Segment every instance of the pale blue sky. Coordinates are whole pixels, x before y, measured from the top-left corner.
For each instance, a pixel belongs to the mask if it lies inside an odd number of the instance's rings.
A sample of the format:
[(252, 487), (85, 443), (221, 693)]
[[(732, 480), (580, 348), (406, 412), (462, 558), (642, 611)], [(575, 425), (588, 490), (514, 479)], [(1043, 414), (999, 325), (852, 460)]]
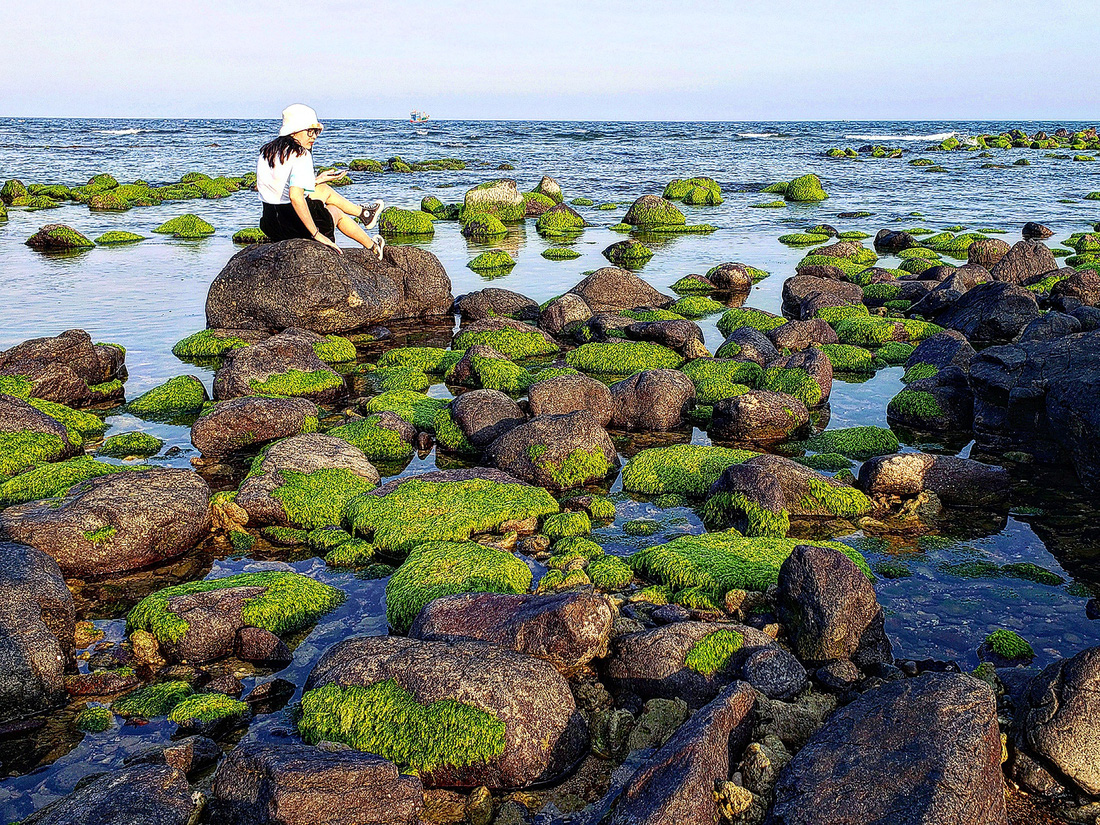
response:
[(1098, 119), (1099, 70), (1095, 0), (957, 1), (745, 0), (685, 2), (638, 0), (420, 0), (284, 2), (280, 0), (193, 0), (185, 3), (142, 0), (40, 0), (4, 4), (4, 61), (0, 116), (274, 117), (289, 100), (309, 100), (323, 118), (403, 118), (414, 107), (447, 119), (801, 120), (832, 119)]

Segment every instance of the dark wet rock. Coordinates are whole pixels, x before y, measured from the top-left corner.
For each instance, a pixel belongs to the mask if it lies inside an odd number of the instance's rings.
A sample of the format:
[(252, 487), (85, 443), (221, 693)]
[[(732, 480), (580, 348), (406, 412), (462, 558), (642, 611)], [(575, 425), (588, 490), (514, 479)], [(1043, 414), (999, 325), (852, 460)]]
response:
[[(909, 310), (913, 314), (933, 318), (954, 306), (961, 297), (979, 284), (989, 283), (991, 279), (987, 270), (980, 266), (969, 264), (962, 267), (954, 268), (944, 271), (933, 289), (917, 300)], [(928, 279), (930, 270), (922, 274), (922, 278)]]
[(219, 402), (208, 412), (195, 421), (191, 429), (191, 442), (204, 456), (221, 457), (241, 449), (274, 440), (299, 434), (307, 430), (307, 422), (315, 430), (318, 413), (317, 405), (307, 399), (246, 396)]
[(196, 735), (180, 739), (165, 747), (155, 747), (125, 759), (123, 764), (130, 765), (142, 764), (165, 765), (190, 775), (214, 764), (222, 756), (220, 747), (210, 738)]
[(243, 693), (244, 688), (242, 682), (235, 676), (231, 673), (223, 673), (210, 681), (203, 686), (203, 692), (222, 693), (233, 698), (239, 699)]
[(924, 432), (957, 432), (969, 430), (974, 422), (974, 396), (969, 384), (967, 373), (954, 366), (943, 369), (931, 377), (910, 382), (905, 389), (891, 400), (887, 407), (887, 418), (891, 425), (895, 424)]
[(1022, 229), (1022, 235), (1025, 240), (1044, 240), (1053, 236), (1053, 231), (1047, 227), (1041, 224), (1033, 222), (1027, 222)]
[(469, 293), (456, 299), (455, 306), (464, 320), (476, 321), (491, 317), (507, 317), (525, 321), (533, 321), (539, 317), (538, 303), (523, 295), (509, 290), (490, 287)]
[(832, 363), (822, 350), (815, 347), (774, 360), (766, 365), (768, 369), (777, 368), (804, 371), (817, 385), (820, 390), (820, 397), (814, 406), (819, 406), (827, 402), (831, 394), (833, 379), (833, 370)]
[(776, 800), (766, 825), (847, 825), (851, 823), (890, 823), (896, 825), (1006, 825), (1005, 797), (1000, 763), (1002, 750), (994, 694), (987, 684), (964, 674), (927, 673), (917, 678), (892, 682), (867, 693), (833, 715), (781, 773), (775, 789)]
[(872, 583), (847, 556), (831, 548), (799, 544), (784, 562), (779, 571), (777, 599), (780, 620), (787, 628), (794, 652), (803, 662), (819, 666), (836, 659), (847, 659), (862, 667), (892, 660), (891, 645), (884, 631), (884, 612), (878, 603)]
[(72, 664), (75, 624), (75, 612), (73, 600), (58, 565), (49, 555), (31, 547), (4, 542), (0, 544), (0, 732), (11, 724), (65, 702), (67, 698), (64, 671)]
[(490, 389), (480, 389), (461, 394), (452, 402), (450, 410), (452, 418), (472, 445), (479, 447), (486, 446), (505, 433), (524, 423), (525, 417), (517, 403), (505, 393)]
[(975, 399), (974, 429), (979, 448), (991, 451), (1018, 449), (1032, 453), (1042, 462), (1071, 461), (1082, 482), (1092, 489), (1100, 489), (1100, 450), (1095, 435), (1100, 429), (1100, 408), (1095, 401), (1100, 395), (1100, 330), (1045, 341), (991, 348), (979, 353), (972, 362), (970, 380)]
[(740, 360), (751, 361), (760, 365), (764, 366), (780, 358), (779, 352), (765, 334), (754, 328), (746, 326), (733, 330), (723, 343), (720, 352), (723, 348), (731, 349), (730, 345), (736, 345), (737, 353), (731, 353), (730, 357)]
[(674, 429), (682, 425), (685, 413), (695, 404), (695, 387), (691, 379), (678, 370), (666, 369), (655, 369), (642, 371), (611, 386), (610, 391), (615, 404), (615, 411), (612, 423), (614, 427), (627, 430), (664, 431)]
[(183, 772), (168, 765), (136, 765), (105, 774), (22, 820), (21, 825), (189, 825), (199, 812), (199, 801), (195, 798)]
[(581, 410), (589, 412), (601, 427), (606, 427), (610, 422), (614, 413), (614, 403), (609, 388), (603, 383), (587, 376), (579, 375), (563, 375), (536, 382), (528, 390), (529, 405), (532, 416), (558, 415)]
[(737, 682), (727, 687), (679, 729), (631, 780), (624, 790), (610, 819), (611, 825), (632, 825), (643, 822), (652, 825), (702, 825), (715, 822), (717, 815), (714, 792), (716, 780), (724, 781), (730, 774), (730, 754), (739, 754), (749, 739), (755, 702), (755, 692), (745, 682)]
[(617, 452), (607, 432), (588, 411), (581, 410), (571, 413), (538, 417), (507, 432), (489, 445), (483, 458), (487, 464), (524, 481), (553, 490), (571, 489), (603, 478), (618, 461)]
[(861, 502), (862, 495), (841, 482), (784, 457), (764, 453), (747, 460), (744, 464), (761, 469), (773, 475), (781, 486), (791, 516), (831, 518), (843, 514), (851, 516), (870, 509), (870, 502)]
[(747, 464), (733, 464), (724, 471), (708, 490), (708, 497), (723, 494), (735, 494), (744, 496), (747, 501), (770, 513), (778, 515), (787, 510), (787, 503), (783, 488), (776, 476), (765, 468)]
[(995, 282), (976, 286), (957, 299), (949, 308), (935, 317), (935, 322), (941, 326), (962, 332), (975, 347), (980, 347), (1010, 342), (1016, 339), (1029, 322), (1039, 317), (1040, 311), (1034, 294), (1011, 283)]
[(708, 273), (708, 278), (717, 290), (726, 291), (737, 293), (747, 292), (751, 289), (753, 282), (752, 274), (744, 264), (733, 262), (726, 262), (715, 267)]
[(386, 321), (441, 315), (451, 311), (453, 300), (449, 278), (436, 257), (426, 250), (405, 246), (387, 246), (382, 261), (366, 249), (344, 249), (341, 254), (316, 242), (299, 239), (249, 246), (232, 257), (210, 286), (206, 304), (207, 326), (280, 331), (294, 326), (324, 333), (337, 333), (360, 329)]
[(998, 238), (987, 238), (975, 241), (968, 249), (968, 263), (979, 265), (990, 271), (1011, 249), (1008, 243)]
[(1100, 329), (1100, 308), (1094, 307), (1086, 307), (1082, 306), (1072, 310), (1070, 314), (1081, 322), (1082, 326), (1082, 331), (1092, 331)]
[(118, 378), (125, 378), (124, 352), (119, 348), (94, 345), (88, 333), (82, 330), (75, 329), (63, 332), (59, 336), (30, 339), (0, 353), (0, 376), (23, 376), (31, 382), (31, 396), (76, 407), (122, 396), (121, 387), (102, 396), (94, 394), (90, 388)]
[(784, 700), (789, 700), (796, 696), (806, 684), (807, 674), (806, 670), (796, 657), (782, 648), (776, 646), (758, 649), (749, 654), (741, 666), (741, 678), (750, 683), (754, 688), (770, 698)]
[(798, 274), (801, 275), (825, 279), (841, 281), (845, 280), (845, 271), (837, 266), (819, 264), (804, 266), (798, 270)]
[(814, 674), (814, 680), (826, 690), (836, 693), (843, 694), (853, 689), (863, 676), (857, 666), (848, 659), (840, 659), (831, 661), (816, 670)]
[(790, 321), (783, 325), (766, 333), (778, 350), (788, 349), (794, 351), (800, 351), (816, 344), (830, 344), (839, 342), (837, 335), (831, 326), (822, 319), (813, 319), (804, 321)]
[(1058, 269), (1057, 259), (1045, 245), (1035, 240), (1023, 240), (1016, 243), (997, 263), (990, 271), (994, 280), (1020, 285), (1026, 283), (1035, 276)]
[(654, 342), (673, 350), (688, 358), (698, 357), (708, 354), (704, 344), (704, 336), (699, 326), (690, 320), (672, 320), (631, 323), (625, 330), (627, 336), (634, 340)]
[(567, 293), (550, 302), (540, 314), (538, 322), (539, 328), (553, 335), (562, 335), (576, 325), (582, 324), (592, 317), (592, 310), (580, 296), (571, 293)]
[(138, 686), (141, 681), (132, 672), (119, 669), (113, 670), (93, 670), (88, 673), (65, 674), (64, 680), (65, 690), (72, 696), (102, 696), (130, 690)]
[(968, 371), (971, 360), (976, 352), (962, 333), (955, 330), (948, 330), (929, 337), (917, 345), (905, 364), (907, 369), (919, 364), (927, 364), (939, 370), (952, 366)]
[[(669, 624), (653, 629), (629, 634), (612, 639), (612, 653), (607, 664), (607, 683), (614, 691), (633, 694), (642, 698), (679, 698), (687, 702), (690, 708), (698, 708), (712, 700), (722, 688), (740, 678), (747, 679), (742, 667), (755, 652), (767, 648), (783, 652), (771, 637), (751, 627), (732, 623), (687, 621)], [(685, 664), (685, 659), (695, 644), (714, 633), (725, 630), (740, 634), (743, 640), (741, 647), (729, 660), (725, 667), (709, 674), (699, 672)], [(789, 679), (781, 685), (783, 697), (796, 692), (805, 679), (805, 672), (789, 652), (790, 661), (784, 664)], [(768, 683), (759, 686), (762, 691), (773, 681), (769, 673)]]
[(51, 555), (68, 577), (91, 577), (138, 569), (181, 555), (194, 547), (207, 531), (210, 522), (209, 487), (199, 475), (184, 469), (153, 469), (100, 476), (73, 486), (63, 498), (12, 506), (0, 512), (0, 535), (35, 547)]
[[(344, 389), (339, 375), (319, 358), (314, 350), (314, 345), (326, 339), (305, 329), (289, 329), (259, 343), (229, 351), (222, 367), (216, 371), (213, 383), (214, 398), (221, 400), (263, 393), (272, 379), (288, 373), (305, 373), (310, 379), (300, 383), (300, 390), (293, 393), (323, 403), (333, 401)], [(285, 390), (276, 394), (289, 394)]]
[(1068, 278), (1055, 284), (1051, 289), (1051, 300), (1053, 304), (1062, 307), (1063, 311), (1071, 312), (1079, 306), (1100, 307), (1100, 276), (1094, 269), (1073, 272)]
[(238, 657), (246, 661), (263, 664), (277, 669), (286, 666), (293, 660), (293, 656), (289, 648), (284, 641), (271, 631), (262, 628), (252, 627), (242, 627), (237, 632), (233, 650)]
[(673, 298), (661, 294), (640, 277), (624, 269), (616, 267), (603, 267), (583, 279), (568, 291), (581, 297), (593, 312), (615, 311), (645, 306), (663, 308), (673, 303)]
[(605, 656), (615, 613), (608, 599), (595, 593), (567, 592), (553, 595), (521, 595), (486, 593), (474, 593), (446, 596), (432, 601), (421, 610), (409, 631), (410, 638), (431, 641), (482, 641), (547, 660), (568, 677), (595, 659)]
[(724, 440), (758, 444), (767, 444), (789, 440), (809, 423), (809, 413), (803, 402), (784, 393), (761, 390), (754, 390), (744, 394), (717, 401), (714, 405), (714, 414), (708, 430), (712, 437)]
[(927, 490), (936, 494), (944, 504), (968, 506), (986, 506), (1004, 503), (1009, 492), (1010, 480), (1008, 472), (1002, 467), (953, 456), (918, 453), (899, 453), (872, 458), (863, 464), (859, 472), (859, 487), (870, 496), (899, 496), (905, 498), (914, 497)]
[(876, 235), (873, 242), (874, 248), (879, 254), (893, 254), (919, 245), (918, 241), (907, 232), (882, 229)]
[(421, 774), (427, 786), (459, 786), (518, 787), (557, 776), (588, 747), (586, 727), (567, 682), (549, 662), (482, 642), (428, 642), (399, 637), (372, 637), (350, 638), (326, 650), (304, 685), (306, 691), (329, 684), (366, 686), (392, 678), (422, 705), (448, 699), (472, 706), (505, 722), (504, 752), (485, 763), (464, 766), (444, 765)]
[(238, 745), (220, 765), (214, 778), (210, 808), (215, 821), (236, 825), (313, 825), (317, 823), (370, 823), (374, 825), (416, 825), (423, 810), (423, 786), (419, 778), (400, 774), (394, 763), (374, 755), (352, 751), (333, 752), (294, 743), (270, 744), (251, 742)]
[(787, 280), (783, 286), (783, 304), (787, 307), (800, 307), (807, 299), (817, 295), (824, 295), (841, 302), (833, 305), (853, 305), (862, 303), (863, 291), (860, 286), (847, 282), (799, 274)]
[(358, 448), (339, 438), (320, 434), (305, 434), (282, 440), (269, 447), (252, 475), (245, 479), (234, 502), (247, 512), (250, 520), (260, 524), (279, 524), (290, 527), (290, 516), (282, 500), (274, 495), (275, 491), (289, 481), (290, 474), (310, 474), (319, 470), (344, 469), (374, 486), (380, 479), (378, 471)]
[(671, 623), (690, 620), (691, 616), (691, 611), (685, 607), (675, 604), (667, 604), (658, 607), (650, 613), (651, 620), (657, 625), (671, 624)]
[(1100, 755), (1096, 752), (1100, 744), (1100, 648), (1095, 647), (1049, 665), (1031, 682), (1018, 713), (1019, 743), (1034, 754), (1085, 793), (1093, 796), (1100, 795)]
[(1076, 333), (1081, 331), (1081, 321), (1071, 315), (1051, 310), (1045, 313), (1028, 324), (1019, 337), (1019, 343), (1024, 344), (1035, 341), (1046, 341)]
[(489, 359), (501, 361), (509, 361), (509, 358), (490, 346), (483, 344), (475, 344), (468, 348), (460, 359), (447, 372), (446, 378), (448, 382), (454, 385), (476, 387), (481, 385), (482, 379), (476, 360)]

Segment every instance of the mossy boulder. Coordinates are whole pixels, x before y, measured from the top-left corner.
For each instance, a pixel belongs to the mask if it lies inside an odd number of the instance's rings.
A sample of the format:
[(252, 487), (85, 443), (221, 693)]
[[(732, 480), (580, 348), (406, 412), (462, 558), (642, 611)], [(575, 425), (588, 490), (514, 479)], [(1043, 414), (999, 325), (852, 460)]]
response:
[(448, 402), (442, 399), (432, 398), (420, 392), (404, 390), (392, 390), (381, 393), (370, 401), (362, 408), (365, 413), (392, 412), (421, 431), (434, 432), (434, 424), (437, 414), (447, 407)]
[(131, 203), (127, 200), (121, 197), (114, 191), (107, 191), (93, 195), (88, 202), (89, 209), (96, 211), (111, 211), (118, 212), (125, 211), (131, 208)]
[(172, 354), (183, 360), (192, 361), (201, 361), (211, 359), (220, 359), (232, 350), (256, 343), (269, 337), (266, 332), (254, 330), (203, 329), (177, 342), (172, 349)]
[(815, 174), (807, 174), (794, 179), (787, 184), (783, 193), (786, 200), (790, 202), (818, 202), (829, 198), (822, 186), (820, 179)]
[(874, 426), (862, 426), (825, 431), (817, 434), (800, 445), (805, 449), (820, 453), (837, 453), (854, 459), (861, 460), (897, 452), (899, 445), (897, 437), (890, 429)]
[(703, 498), (711, 486), (729, 466), (740, 463), (757, 455), (753, 451), (731, 449), (720, 447), (688, 444), (644, 449), (631, 458), (624, 468), (622, 474), (623, 490), (651, 495), (671, 493), (697, 498)]
[(538, 193), (549, 199), (554, 203), (561, 203), (563, 199), (562, 189), (556, 180), (549, 176), (544, 175), (537, 186), (531, 192)]
[(494, 273), (505, 274), (513, 269), (516, 263), (506, 251), (499, 249), (493, 249), (479, 254), (467, 264), (468, 268), (479, 273)]
[(327, 431), (328, 435), (344, 439), (361, 450), (372, 462), (399, 462), (410, 458), (414, 451), (413, 444), (416, 432), (415, 428), (392, 412), (385, 412), (372, 414), (364, 418), (351, 421)]
[(43, 252), (68, 252), (91, 248), (96, 245), (85, 236), (70, 227), (60, 224), (49, 224), (44, 226), (24, 243), (36, 251)]
[(68, 330), (57, 336), (30, 339), (0, 353), (0, 391), (25, 398), (30, 397), (75, 407), (121, 398), (123, 391), (122, 381), (126, 376), (124, 347), (107, 344), (93, 344), (89, 335), (82, 330)]
[(453, 340), (452, 345), (455, 349), (467, 349), (478, 344), (490, 347), (508, 358), (517, 360), (557, 353), (560, 349), (559, 345), (543, 331), (519, 321), (497, 317), (489, 317), (473, 323), (462, 328)]
[(232, 239), (234, 243), (247, 245), (252, 244), (266, 243), (270, 240), (260, 228), (256, 227), (247, 227), (239, 230), (233, 234)]
[(745, 463), (769, 473), (779, 481), (791, 516), (797, 518), (831, 519), (835, 518), (856, 519), (869, 513), (873, 504), (862, 492), (838, 478), (826, 476), (792, 460), (767, 453), (748, 458)]
[(318, 407), (308, 399), (246, 396), (219, 402), (200, 416), (191, 427), (191, 443), (206, 457), (223, 457), (246, 448), (278, 439), (316, 431), (318, 426)]
[(97, 461), (88, 456), (80, 456), (66, 460), (41, 464), (0, 483), (0, 507), (62, 496), (74, 485), (89, 479), (118, 472), (122, 469), (118, 466)]
[(541, 257), (553, 261), (573, 260), (577, 258), (581, 257), (581, 253), (567, 247), (551, 247), (546, 249), (541, 253)]
[(7, 205), (11, 205), (16, 200), (28, 197), (30, 195), (26, 186), (21, 180), (15, 179), (8, 179), (0, 189), (0, 201)]
[(683, 363), (683, 358), (672, 350), (657, 344), (646, 342), (622, 342), (608, 343), (593, 342), (582, 345), (566, 354), (566, 361), (570, 366), (583, 372), (608, 375), (627, 375), (647, 369), (674, 369)]
[(347, 503), (356, 496), (377, 486), (380, 479), (378, 471), (360, 450), (343, 439), (315, 433), (295, 436), (272, 444), (257, 456), (234, 502), (248, 513), (250, 522), (312, 529), (340, 523)]
[(383, 165), (378, 161), (371, 159), (354, 159), (349, 162), (348, 167), (349, 171), (358, 171), (378, 173), (383, 173)]
[(167, 418), (199, 412), (209, 399), (207, 392), (200, 379), (195, 376), (188, 375), (175, 377), (164, 383), (147, 391), (127, 404), (127, 411), (142, 418), (157, 419)]
[(577, 236), (588, 224), (581, 215), (564, 203), (559, 203), (540, 215), (536, 224), (536, 229), (540, 235), (550, 238), (567, 238)]
[(763, 371), (758, 364), (748, 361), (740, 361), (704, 357), (691, 360), (682, 367), (682, 371), (691, 379), (696, 387), (696, 403), (710, 405), (722, 399), (740, 395), (758, 386), (763, 381)]
[(400, 237), (431, 237), (434, 233), (434, 224), (429, 214), (422, 211), (406, 210), (395, 207), (386, 207), (380, 215), (378, 225), (378, 230), (385, 238)]
[(162, 654), (172, 661), (202, 664), (232, 654), (242, 628), (261, 628), (277, 635), (289, 633), (310, 625), (340, 604), (345, 597), (340, 590), (300, 574), (287, 571), (262, 571), (191, 582), (162, 589), (142, 600), (127, 615), (127, 632), (148, 631), (158, 640)]
[(681, 211), (675, 205), (664, 199), (653, 195), (646, 195), (637, 199), (630, 207), (623, 219), (623, 223), (642, 229), (653, 229), (661, 227), (682, 226), (686, 224), (686, 219)]
[(327, 650), (306, 681), (299, 731), (307, 743), (336, 740), (395, 761), (402, 770), (416, 770), (427, 786), (514, 788), (556, 778), (584, 752), (588, 744), (586, 728), (566, 681), (549, 662), (489, 644), (474, 641), (431, 642), (395, 637), (354, 637)]
[(666, 185), (663, 194), (663, 198), (670, 201), (678, 201), (691, 205), (717, 205), (723, 202), (720, 185), (711, 178), (703, 177), (695, 177), (687, 179), (677, 179)]
[(515, 180), (499, 179), (483, 183), (467, 191), (464, 198), (463, 215), (478, 213), (492, 215), (504, 223), (520, 222), (524, 219), (526, 210), (524, 199), (519, 192)]
[(555, 206), (556, 202), (547, 196), (537, 192), (523, 193), (526, 209), (526, 217), (531, 218), (536, 218)]
[(540, 416), (503, 434), (487, 448), (485, 462), (524, 481), (557, 491), (568, 490), (603, 479), (618, 462), (617, 452), (609, 436), (592, 415), (583, 409), (566, 414)]
[(152, 231), (159, 234), (167, 234), (180, 239), (198, 239), (214, 234), (216, 230), (212, 225), (193, 214), (187, 214), (168, 220)]
[(652, 258), (654, 252), (640, 242), (633, 239), (616, 242), (604, 249), (602, 254), (611, 264), (629, 269), (638, 269)]
[(157, 454), (164, 445), (162, 440), (148, 433), (140, 432), (127, 432), (109, 436), (97, 451), (97, 455), (119, 458), (146, 457)]
[(101, 235), (95, 239), (95, 244), (99, 246), (116, 246), (127, 245), (139, 242), (146, 239), (145, 236), (130, 232), (124, 231), (110, 231)]
[(462, 225), (461, 234), (467, 239), (481, 241), (505, 237), (509, 231), (502, 221), (494, 215), (483, 212), (463, 213), (461, 220)]
[(221, 400), (255, 394), (308, 398), (322, 402), (334, 400), (344, 390), (344, 379), (317, 354), (341, 360), (354, 358), (354, 346), (347, 339), (323, 336), (306, 330), (290, 329), (247, 347), (233, 349), (226, 354), (225, 361), (215, 374), (213, 385), (215, 399)]
[(546, 490), (528, 485), (498, 470), (470, 470), (440, 471), (393, 481), (368, 494), (357, 496), (346, 508), (345, 523), (354, 533), (370, 540), (380, 548), (393, 554), (404, 555), (422, 543), (436, 541), (465, 541), (476, 533), (493, 532), (526, 524), (532, 531), (534, 520), (558, 511), (557, 503)]

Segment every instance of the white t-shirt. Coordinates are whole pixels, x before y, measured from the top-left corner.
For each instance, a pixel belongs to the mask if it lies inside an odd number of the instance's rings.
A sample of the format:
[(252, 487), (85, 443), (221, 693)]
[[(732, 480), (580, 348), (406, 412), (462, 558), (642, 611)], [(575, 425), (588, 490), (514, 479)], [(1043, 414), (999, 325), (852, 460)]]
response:
[(290, 203), (289, 190), (290, 186), (300, 187), (308, 194), (315, 190), (315, 180), (314, 167), (311, 153), (307, 151), (301, 155), (288, 157), (286, 161), (281, 163), (277, 160), (272, 168), (262, 154), (257, 161), (257, 191), (262, 202), (274, 204)]

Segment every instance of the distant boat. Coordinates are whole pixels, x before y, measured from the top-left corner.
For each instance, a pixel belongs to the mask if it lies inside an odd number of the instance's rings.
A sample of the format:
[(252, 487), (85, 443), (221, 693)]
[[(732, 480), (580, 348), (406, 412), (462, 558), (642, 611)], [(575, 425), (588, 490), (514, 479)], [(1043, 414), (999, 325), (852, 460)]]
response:
[(409, 123), (423, 123), (429, 120), (430, 114), (421, 111), (415, 110), (410, 113)]

